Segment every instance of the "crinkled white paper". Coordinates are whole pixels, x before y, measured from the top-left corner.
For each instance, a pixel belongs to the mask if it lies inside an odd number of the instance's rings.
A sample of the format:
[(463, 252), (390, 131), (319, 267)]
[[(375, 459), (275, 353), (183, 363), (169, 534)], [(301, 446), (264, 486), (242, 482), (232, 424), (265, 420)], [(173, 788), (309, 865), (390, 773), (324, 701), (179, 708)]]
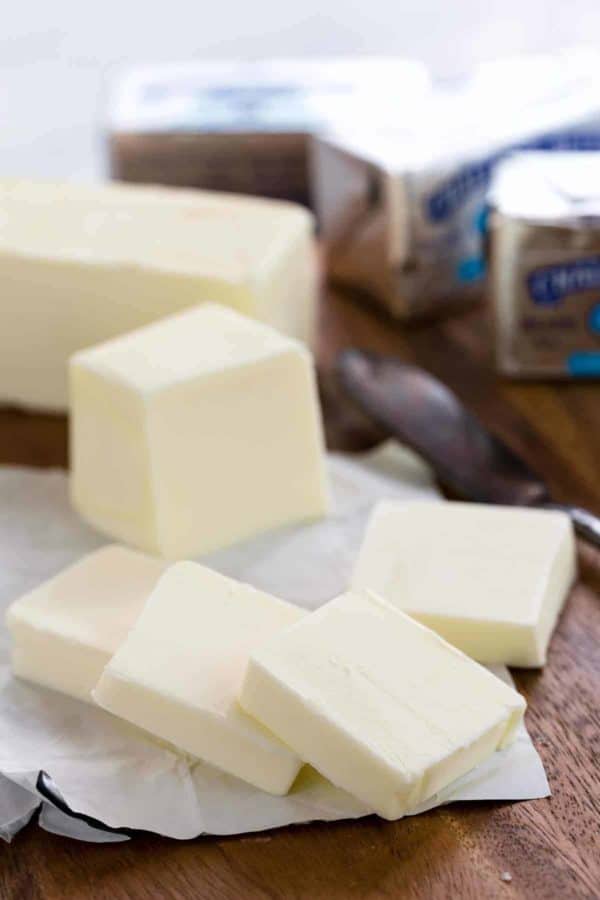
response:
[[(223, 835), (257, 831), (293, 823), (361, 817), (370, 811), (306, 766), (288, 797), (273, 797), (201, 762), (193, 763), (154, 742), (138, 730), (99, 709), (14, 679), (10, 673), (8, 634), (0, 626), (0, 836), (8, 839), (26, 824), (42, 799), (38, 791), (40, 771), (46, 773), (56, 804), (44, 800), (38, 823), (47, 830), (84, 840), (111, 841), (127, 838), (100, 827), (148, 830), (182, 840), (206, 833)], [(396, 445), (387, 444), (375, 452), (359, 458), (329, 456), (334, 498), (332, 516), (320, 523), (282, 530), (204, 559), (219, 570), (312, 609), (345, 589), (369, 512), (376, 501), (385, 497), (422, 498), (437, 496), (428, 471), (416, 457)], [(105, 541), (83, 523), (68, 505), (66, 474), (58, 471), (0, 468), (0, 612), (15, 598)], [(527, 799), (548, 795), (548, 786), (541, 762), (523, 726), (514, 746), (498, 753), (431, 800), (426, 808), (455, 800)], [(70, 815), (68, 810), (96, 821), (90, 823)]]

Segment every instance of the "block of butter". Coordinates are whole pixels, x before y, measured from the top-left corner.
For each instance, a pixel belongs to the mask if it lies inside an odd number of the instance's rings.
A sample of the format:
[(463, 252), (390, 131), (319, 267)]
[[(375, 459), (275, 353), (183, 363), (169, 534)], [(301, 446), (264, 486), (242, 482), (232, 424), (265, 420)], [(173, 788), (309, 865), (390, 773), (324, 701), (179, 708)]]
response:
[(105, 670), (92, 696), (101, 706), (181, 749), (273, 794), (286, 794), (301, 766), (301, 759), (239, 707), (236, 698), (246, 667), (248, 654), (286, 626), (295, 622), (304, 614), (301, 609), (192, 562), (181, 562), (170, 567), (157, 584), (136, 624)]
[(384, 818), (398, 818), (491, 755), (497, 749), (511, 743), (526, 704), (517, 692), (436, 635), (371, 592), (359, 591), (342, 595), (281, 632), (251, 655), (240, 696), (241, 704), (333, 783), (353, 794)]
[(110, 545), (90, 554), (13, 603), (7, 611), (6, 621), (13, 640), (12, 665), (14, 673), (18, 676), (89, 702), (91, 692), (106, 665), (135, 621), (164, 568), (163, 562), (120, 546)]
[(373, 512), (351, 581), (355, 588), (369, 587), (480, 662), (528, 667), (543, 666), (554, 626), (575, 576), (576, 554), (572, 525), (567, 515), (561, 512), (452, 502), (405, 503), (384, 500)]
[(317, 290), (311, 214), (301, 207), (283, 202), (190, 190), (116, 185), (93, 185), (0, 181), (0, 277), (3, 285), (0, 312), (0, 400), (37, 408), (64, 409), (67, 405), (67, 358), (74, 352), (208, 299), (227, 304), (306, 342), (312, 339)]
[(322, 433), (312, 358), (305, 346), (223, 306), (205, 304), (73, 356), (71, 364), (71, 487), (73, 504), (87, 520), (109, 535), (153, 553), (175, 559), (207, 553), (264, 530), (323, 515), (327, 502)]

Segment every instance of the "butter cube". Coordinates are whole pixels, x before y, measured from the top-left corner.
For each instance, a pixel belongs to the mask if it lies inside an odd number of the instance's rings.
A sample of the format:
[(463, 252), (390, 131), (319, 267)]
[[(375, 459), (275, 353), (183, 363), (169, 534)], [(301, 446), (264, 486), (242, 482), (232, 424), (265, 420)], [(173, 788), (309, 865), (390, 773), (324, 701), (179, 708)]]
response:
[(84, 518), (109, 535), (153, 553), (175, 559), (207, 553), (264, 530), (323, 515), (327, 504), (321, 424), (311, 356), (303, 345), (224, 307), (208, 303), (75, 355), (71, 363), (71, 490), (73, 502)]
[(132, 626), (164, 568), (164, 563), (123, 547), (114, 545), (105, 547), (87, 556), (14, 602), (7, 611), (6, 622), (13, 640), (12, 667), (17, 676), (91, 703), (91, 692), (104, 668)]
[(33, 407), (63, 410), (67, 407), (67, 360), (75, 352), (207, 300), (223, 303), (301, 340), (312, 342), (318, 289), (312, 215), (296, 204), (194, 190), (117, 184), (96, 185), (0, 180), (0, 277), (3, 285), (0, 309), (0, 400)]
[(282, 739), (326, 778), (355, 796), (384, 818), (397, 819), (513, 740), (526, 704), (518, 693), (435, 634), (367, 590), (342, 595), (283, 631), (252, 653), (240, 696), (241, 705)]
[(450, 502), (405, 503), (384, 500), (373, 512), (353, 575), (352, 586), (371, 588), (410, 616), (427, 625), (464, 652), (483, 663), (531, 667), (544, 665), (553, 629), (576, 574), (576, 551), (572, 525), (567, 514), (555, 511)]
[(181, 562), (170, 567), (160, 580), (133, 629), (106, 668), (94, 693), (94, 698), (101, 706), (181, 749), (273, 794), (286, 794), (303, 762), (297, 755), (241, 710), (236, 699), (250, 651), (302, 616), (300, 609), (192, 562)]

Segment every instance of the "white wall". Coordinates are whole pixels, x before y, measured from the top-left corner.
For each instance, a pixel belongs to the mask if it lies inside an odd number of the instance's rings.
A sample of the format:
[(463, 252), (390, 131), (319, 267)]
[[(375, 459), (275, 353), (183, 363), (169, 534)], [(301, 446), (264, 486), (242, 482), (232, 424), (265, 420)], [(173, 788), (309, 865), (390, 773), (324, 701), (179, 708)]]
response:
[(3, 123), (0, 144), (0, 175), (85, 176), (100, 172), (102, 153), (97, 126), (104, 71), (125, 62), (241, 56), (398, 53), (423, 59), (439, 77), (458, 74), (480, 59), (529, 50), (541, 50), (581, 43), (600, 45), (600, 3), (596, 0), (461, 0), (265, 0), (214, 0), (210, 3), (190, 0), (22, 0), (5, 4), (0, 45), (0, 119)]

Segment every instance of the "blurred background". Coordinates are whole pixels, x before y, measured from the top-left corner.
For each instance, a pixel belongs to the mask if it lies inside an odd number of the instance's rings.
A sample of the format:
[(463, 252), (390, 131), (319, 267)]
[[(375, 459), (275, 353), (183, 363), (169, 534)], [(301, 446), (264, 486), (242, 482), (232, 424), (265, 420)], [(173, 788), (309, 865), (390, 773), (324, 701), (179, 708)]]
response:
[(87, 178), (100, 176), (106, 169), (100, 125), (106, 75), (125, 65), (189, 59), (244, 58), (253, 59), (271, 56), (300, 56), (397, 54), (424, 61), (437, 79), (453, 79), (464, 74), (476, 63), (501, 56), (597, 42), (600, 31), (600, 4), (595, 0), (486, 0), (369, 0), (304, 0), (299, 4), (271, 0), (204, 2), (173, 0), (162, 5), (134, 0), (105, 0), (101, 5), (62, 0), (45, 3), (24, 0), (6, 6), (0, 46), (2, 140), (0, 144), (0, 171), (4, 175)]

